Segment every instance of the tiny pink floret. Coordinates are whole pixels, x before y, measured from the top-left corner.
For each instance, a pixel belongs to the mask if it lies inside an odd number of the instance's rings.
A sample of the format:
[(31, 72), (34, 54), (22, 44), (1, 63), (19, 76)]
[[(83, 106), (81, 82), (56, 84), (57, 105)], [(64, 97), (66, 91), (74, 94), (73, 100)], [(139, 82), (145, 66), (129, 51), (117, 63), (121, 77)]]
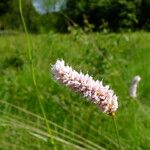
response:
[(84, 97), (88, 98), (91, 102), (96, 104), (103, 112), (108, 114), (110, 115), (114, 115), (118, 107), (118, 105), (117, 96), (115, 95), (114, 94), (113, 90), (111, 90), (110, 91), (109, 86), (103, 86), (102, 82), (98, 80), (94, 81), (92, 77), (87, 74), (85, 75), (81, 72), (79, 73), (71, 68), (70, 66), (64, 64), (66, 63), (62, 60), (57, 60), (55, 64), (51, 67), (55, 79), (59, 81), (60, 83), (64, 84), (70, 88), (74, 91), (81, 93)]

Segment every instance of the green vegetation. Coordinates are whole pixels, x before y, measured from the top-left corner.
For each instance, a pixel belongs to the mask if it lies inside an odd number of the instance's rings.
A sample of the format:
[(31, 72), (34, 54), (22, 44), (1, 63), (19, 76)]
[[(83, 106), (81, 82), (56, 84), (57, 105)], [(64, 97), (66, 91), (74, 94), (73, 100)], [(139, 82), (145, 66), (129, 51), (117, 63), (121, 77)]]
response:
[[(71, 34), (61, 35), (63, 34), (55, 34), (51, 32), (47, 34), (35, 35), (30, 35), (31, 37), (33, 52), (33, 61), (38, 88), (40, 91), (40, 98), (48, 119), (52, 134), (50, 135), (54, 140), (55, 147), (59, 150), (86, 149), (86, 150), (103, 149), (117, 149), (118, 145), (114, 127), (112, 122), (112, 118), (100, 112), (97, 107), (86, 100), (77, 94), (53, 80), (50, 70), (50, 66), (59, 58), (63, 59), (76, 70), (93, 75), (94, 79), (103, 80), (104, 84), (109, 84), (118, 96), (119, 106), (116, 116), (116, 120), (118, 128), (119, 136), (122, 149), (150, 149), (150, 115), (149, 103), (150, 96), (149, 92), (150, 86), (149, 78), (150, 74), (149, 63), (150, 65), (150, 34), (145, 32), (110, 34), (94, 33), (86, 34), (79, 30), (71, 29)], [(27, 44), (26, 39), (24, 34), (19, 33), (15, 35), (8, 35), (0, 36), (0, 94), (0, 149), (5, 150), (11, 149), (14, 150), (25, 150), (29, 149), (34, 150), (44, 150), (53, 149), (53, 145), (49, 142), (47, 128), (42, 114), (33, 83), (28, 56)], [(129, 89), (132, 78), (138, 74), (142, 79), (138, 89), (138, 96), (136, 101), (129, 97)]]
[[(127, 30), (125, 31), (145, 30), (150, 31), (150, 10), (149, 12), (150, 4), (150, 0), (131, 0), (133, 1), (125, 0), (77, 0), (64, 0), (65, 5), (63, 9), (58, 10), (55, 12), (51, 12), (49, 9), (50, 6), (54, 6), (57, 2), (63, 2), (60, 0), (42, 0), (43, 4), (45, 7), (45, 14), (39, 14), (33, 6), (34, 1), (40, 1), (38, 0), (26, 0), (22, 1), (23, 5), (23, 13), (26, 21), (27, 27), (31, 33), (46, 33), (50, 31), (50, 30), (54, 30), (60, 32), (68, 32), (68, 28), (70, 25), (77, 24), (81, 27), (84, 28), (88, 23), (92, 25), (92, 31), (100, 31), (107, 30), (107, 32), (117, 31)], [(22, 25), (20, 22), (19, 15), (20, 17), (18, 6), (18, 0), (0, 0), (0, 30), (18, 30), (22, 31)]]

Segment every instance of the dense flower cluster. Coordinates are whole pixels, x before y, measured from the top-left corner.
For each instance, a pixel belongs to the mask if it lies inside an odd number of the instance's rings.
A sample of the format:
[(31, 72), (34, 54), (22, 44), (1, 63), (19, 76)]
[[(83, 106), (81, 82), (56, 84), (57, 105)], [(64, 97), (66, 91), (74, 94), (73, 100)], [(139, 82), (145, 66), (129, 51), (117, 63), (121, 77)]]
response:
[(116, 111), (118, 107), (118, 103), (117, 98), (113, 91), (109, 89), (109, 86), (103, 86), (102, 82), (97, 80), (95, 82), (92, 77), (87, 74), (85, 75), (81, 72), (79, 73), (71, 68), (71, 67), (67, 65), (65, 67), (65, 62), (62, 60), (57, 60), (57, 61), (52, 67), (52, 71), (55, 79), (59, 81), (60, 83), (64, 84), (70, 88), (74, 91), (81, 93), (84, 97), (88, 98), (91, 102), (95, 103), (102, 111), (108, 114), (113, 115)]

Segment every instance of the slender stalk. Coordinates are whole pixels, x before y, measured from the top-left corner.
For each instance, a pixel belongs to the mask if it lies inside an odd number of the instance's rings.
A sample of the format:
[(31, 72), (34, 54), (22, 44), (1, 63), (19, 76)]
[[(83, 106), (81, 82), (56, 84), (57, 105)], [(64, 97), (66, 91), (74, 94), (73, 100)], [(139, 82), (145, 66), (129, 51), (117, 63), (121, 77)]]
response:
[(118, 130), (115, 117), (115, 114), (112, 114), (113, 123), (115, 128), (116, 135), (118, 144), (119, 145), (118, 149), (121, 150), (121, 146), (120, 143)]
[[(41, 101), (40, 94), (37, 84), (35, 73), (33, 61), (32, 56), (32, 45), (27, 29), (25, 21), (23, 14), (22, 7), (22, 0), (19, 0), (19, 8), (21, 19), (25, 33), (26, 38), (28, 47), (28, 56), (29, 58), (31, 71), (33, 83), (34, 86), (36, 91), (36, 95), (39, 102), (40, 108), (42, 112), (43, 116), (44, 117), (47, 128), (47, 130), (50, 136), (51, 137), (52, 133), (51, 132), (50, 126), (49, 126), (45, 111)], [(54, 140), (53, 138), (50, 138), (50, 143), (53, 145), (54, 150), (58, 150), (57, 149), (55, 145)]]

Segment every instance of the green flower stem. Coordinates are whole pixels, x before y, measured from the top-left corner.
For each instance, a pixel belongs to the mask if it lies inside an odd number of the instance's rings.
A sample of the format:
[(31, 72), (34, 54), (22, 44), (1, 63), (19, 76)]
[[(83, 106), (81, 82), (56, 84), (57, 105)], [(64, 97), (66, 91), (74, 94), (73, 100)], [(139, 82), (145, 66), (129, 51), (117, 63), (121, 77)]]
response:
[(115, 117), (115, 114), (112, 114), (113, 123), (115, 128), (116, 135), (118, 144), (119, 145), (118, 149), (121, 150), (121, 146), (120, 143), (118, 130)]

